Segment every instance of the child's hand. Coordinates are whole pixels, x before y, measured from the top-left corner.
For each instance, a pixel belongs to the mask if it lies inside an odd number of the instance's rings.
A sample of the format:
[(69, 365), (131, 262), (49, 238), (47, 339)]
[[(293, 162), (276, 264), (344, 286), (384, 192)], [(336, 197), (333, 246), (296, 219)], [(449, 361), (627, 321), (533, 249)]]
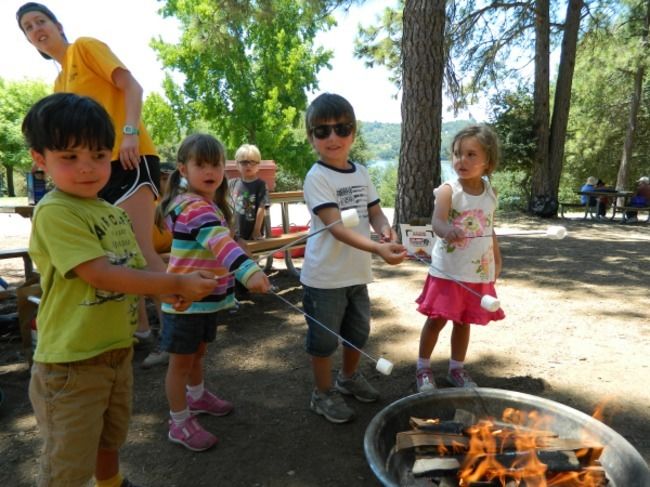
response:
[(181, 275), (181, 289), (179, 294), (183, 300), (191, 302), (199, 300), (211, 293), (214, 289), (216, 285), (215, 277), (212, 273), (205, 271), (196, 271), (191, 273)]
[(263, 271), (258, 271), (251, 276), (246, 283), (246, 286), (249, 291), (256, 293), (267, 293), (270, 289), (271, 285), (269, 279)]
[(389, 264), (394, 265), (401, 263), (407, 256), (407, 252), (406, 248), (402, 245), (397, 243), (388, 242), (386, 243), (380, 243), (378, 247), (377, 253), (385, 262)]
[(389, 225), (386, 225), (382, 227), (380, 235), (380, 242), (384, 243), (387, 242), (395, 242), (397, 239), (397, 235), (394, 229)]
[(184, 300), (181, 296), (177, 295), (162, 295), (158, 298), (164, 303), (171, 304), (174, 309), (175, 310), (180, 312), (184, 311), (189, 308), (192, 303), (193, 302)]
[(444, 238), (445, 241), (449, 243), (458, 242), (459, 242), (465, 239), (465, 234), (461, 229), (456, 227), (452, 227), (446, 234)]

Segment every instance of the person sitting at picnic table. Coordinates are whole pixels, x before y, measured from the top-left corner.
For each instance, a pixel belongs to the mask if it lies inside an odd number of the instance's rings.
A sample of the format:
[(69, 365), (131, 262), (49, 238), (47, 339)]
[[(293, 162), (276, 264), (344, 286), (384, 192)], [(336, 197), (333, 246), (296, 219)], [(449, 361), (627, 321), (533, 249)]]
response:
[[(629, 205), (635, 207), (641, 208), (650, 205), (650, 177), (644, 176), (637, 181), (637, 188), (635, 192), (631, 197)], [(626, 212), (626, 223), (634, 223), (638, 222), (638, 212), (634, 211)]]
[[(580, 189), (580, 193), (591, 192), (595, 190), (598, 179), (593, 176), (589, 176), (586, 181), (586, 182)], [(590, 196), (581, 193), (581, 204), (584, 206), (596, 206), (596, 197)]]
[[(611, 197), (602, 195), (597, 197), (596, 206), (596, 215), (598, 219), (604, 218), (611, 202)], [(616, 193), (615, 189), (606, 185), (606, 183), (599, 178), (594, 189), (599, 192), (609, 192)]]

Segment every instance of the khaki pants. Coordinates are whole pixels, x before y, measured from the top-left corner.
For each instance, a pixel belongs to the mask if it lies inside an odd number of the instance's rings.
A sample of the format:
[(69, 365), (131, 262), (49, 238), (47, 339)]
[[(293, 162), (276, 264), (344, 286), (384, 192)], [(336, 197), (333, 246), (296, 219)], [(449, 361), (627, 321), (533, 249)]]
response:
[(39, 486), (80, 486), (93, 477), (98, 447), (111, 450), (118, 450), (126, 440), (132, 405), (132, 388), (133, 384), (132, 365), (133, 348), (127, 348), (108, 351), (90, 359), (67, 363), (33, 363), (29, 395), (44, 442), (40, 462)]

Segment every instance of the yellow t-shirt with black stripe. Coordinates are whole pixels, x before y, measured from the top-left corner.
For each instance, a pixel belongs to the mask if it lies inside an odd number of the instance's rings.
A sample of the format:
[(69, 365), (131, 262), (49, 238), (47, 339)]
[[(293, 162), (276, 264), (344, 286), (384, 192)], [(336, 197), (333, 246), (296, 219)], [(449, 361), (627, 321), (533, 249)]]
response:
[[(105, 108), (110, 116), (115, 127), (116, 139), (112, 155), (112, 160), (119, 160), (119, 148), (123, 139), (122, 128), (125, 124), (125, 93), (113, 84), (112, 72), (117, 68), (127, 69), (106, 44), (96, 39), (87, 37), (81, 37), (68, 46), (62, 65), (62, 70), (55, 81), (54, 92), (70, 92), (79, 95), (91, 97)], [(156, 155), (156, 149), (141, 120), (139, 126), (139, 150), (141, 155)]]

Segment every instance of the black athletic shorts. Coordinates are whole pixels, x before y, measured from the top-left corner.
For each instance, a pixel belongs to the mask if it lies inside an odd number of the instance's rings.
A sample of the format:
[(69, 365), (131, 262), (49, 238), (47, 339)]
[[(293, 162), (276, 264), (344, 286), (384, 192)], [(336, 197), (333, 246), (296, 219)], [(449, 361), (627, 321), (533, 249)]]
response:
[(98, 196), (108, 202), (114, 205), (118, 205), (128, 198), (142, 186), (147, 185), (150, 187), (155, 199), (158, 197), (160, 190), (160, 164), (158, 156), (148, 155), (140, 157), (140, 164), (136, 169), (130, 170), (125, 170), (119, 160), (111, 162), (111, 176), (105, 187), (100, 190)]

